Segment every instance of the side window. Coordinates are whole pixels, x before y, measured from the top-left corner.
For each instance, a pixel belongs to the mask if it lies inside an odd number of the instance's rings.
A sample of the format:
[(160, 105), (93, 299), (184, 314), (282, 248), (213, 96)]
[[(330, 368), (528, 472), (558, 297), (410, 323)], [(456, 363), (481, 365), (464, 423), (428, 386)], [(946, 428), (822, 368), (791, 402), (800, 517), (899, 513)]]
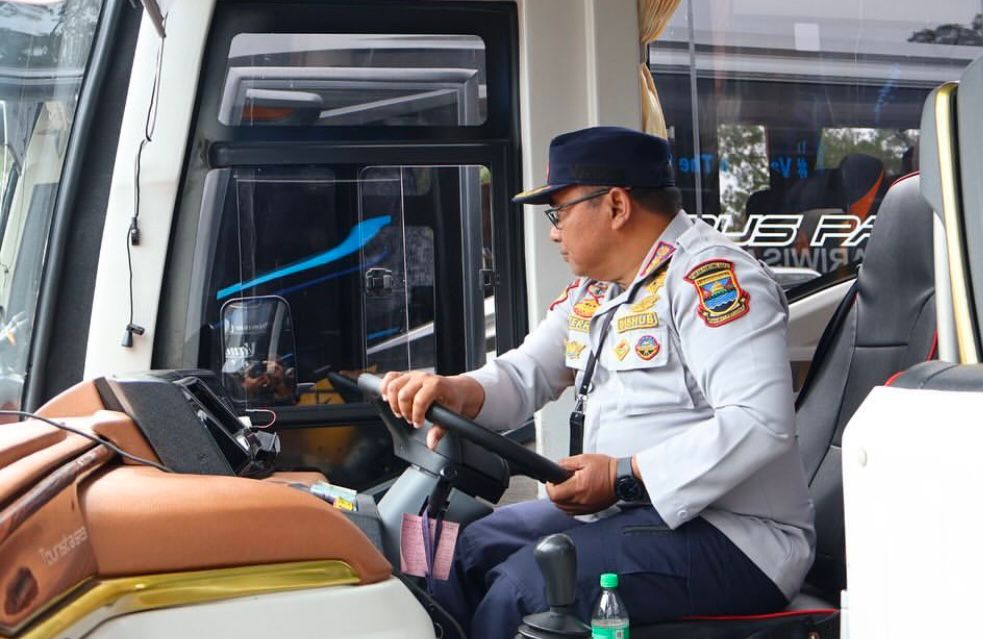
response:
[(940, 82), (958, 79), (963, 69), (982, 52), (978, 16), (962, 2), (947, 0), (886, 16), (853, 4), (778, 7), (767, 3), (686, 2), (681, 3), (658, 40), (650, 45), (648, 61), (661, 102), (686, 212), (712, 225), (772, 268), (793, 303), (841, 283), (845, 286), (812, 299), (790, 330), (789, 348), (795, 384), (803, 382), (821, 332), (839, 301), (839, 295), (862, 263), (866, 245), (888, 187), (900, 177), (917, 170), (920, 118), (925, 98)]
[[(0, 408), (21, 409), (26, 378), (30, 375), (29, 359), (53, 217), (86, 72), (104, 3), (98, 0), (54, 0), (42, 3), (0, 2), (0, 177), (0, 336)], [(0, 421), (17, 420), (6, 415)]]
[(395, 2), (391, 3), (339, 2), (243, 3), (218, 0), (212, 21), (166, 279), (167, 300), (162, 302), (153, 363), (158, 368), (206, 368), (217, 374), (240, 410), (273, 410), (282, 445), (278, 469), (322, 471), (336, 483), (360, 489), (376, 486), (402, 469), (384, 425), (362, 395), (331, 384), (328, 372), (375, 373), (416, 369), (455, 375), (520, 342), (526, 331), (521, 227), (508, 196), (518, 190), (517, 8), (510, 3)]
[[(983, 51), (978, 37), (952, 40), (949, 35), (958, 24), (966, 25), (960, 33), (976, 33), (972, 15), (960, 1), (944, 0), (936, 5), (889, 18), (863, 13), (854, 4), (822, 11), (806, 8), (777, 11), (714, 2), (704, 8), (694, 3), (691, 25), (685, 3), (674, 14), (664, 33), (649, 48), (649, 61), (676, 156), (676, 168), (687, 212), (713, 225), (771, 266), (793, 299), (851, 277), (860, 262), (883, 195), (895, 180), (917, 169), (918, 130), (923, 100), (939, 82), (958, 78), (962, 69)], [(945, 23), (942, 39), (924, 25)]]
[(240, 126), (301, 125), (324, 126), (476, 126), (486, 121), (485, 45), (476, 35), (240, 33), (232, 39), (219, 119), (222, 124)]

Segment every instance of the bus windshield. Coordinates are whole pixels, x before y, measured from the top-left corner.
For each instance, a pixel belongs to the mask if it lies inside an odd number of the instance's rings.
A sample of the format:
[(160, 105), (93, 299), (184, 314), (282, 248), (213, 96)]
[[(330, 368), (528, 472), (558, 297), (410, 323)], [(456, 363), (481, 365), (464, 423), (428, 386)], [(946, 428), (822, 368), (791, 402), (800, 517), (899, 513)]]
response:
[(99, 0), (0, 0), (0, 409), (20, 409), (22, 395), (49, 230), (81, 88), (103, 2)]

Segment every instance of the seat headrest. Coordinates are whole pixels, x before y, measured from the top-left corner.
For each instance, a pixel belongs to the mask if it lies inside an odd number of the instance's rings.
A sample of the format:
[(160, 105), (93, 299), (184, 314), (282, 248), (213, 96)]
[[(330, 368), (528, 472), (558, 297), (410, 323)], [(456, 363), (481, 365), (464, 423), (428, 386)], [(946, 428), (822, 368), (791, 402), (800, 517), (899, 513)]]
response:
[(878, 210), (876, 223), (867, 244), (859, 274), (859, 296), (867, 313), (876, 312), (877, 317), (860, 316), (858, 326), (863, 335), (858, 335), (858, 342), (868, 345), (905, 343), (909, 340), (910, 323), (896, 321), (917, 314), (934, 292), (933, 225), (933, 211), (922, 197), (919, 189), (920, 179), (917, 173), (897, 181), (887, 192)]
[(838, 168), (842, 181), (845, 210), (851, 214), (866, 217), (873, 209), (874, 202), (881, 188), (885, 173), (883, 163), (875, 157), (859, 153), (853, 153), (845, 156), (841, 161)]

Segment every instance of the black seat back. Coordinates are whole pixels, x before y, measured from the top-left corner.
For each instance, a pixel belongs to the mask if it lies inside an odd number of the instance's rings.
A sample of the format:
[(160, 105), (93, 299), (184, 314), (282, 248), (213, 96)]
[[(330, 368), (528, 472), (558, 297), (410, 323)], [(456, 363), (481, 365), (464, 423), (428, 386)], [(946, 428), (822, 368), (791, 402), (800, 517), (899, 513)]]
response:
[(838, 325), (828, 327), (823, 352), (818, 353), (797, 404), (797, 423), (801, 452), (816, 510), (817, 558), (806, 583), (834, 601), (845, 584), (845, 565), (841, 462), (841, 441), (844, 427), (872, 388), (883, 383), (892, 375), (932, 356), (936, 332), (932, 230), (932, 211), (919, 193), (919, 177), (915, 175), (900, 179), (887, 192), (880, 207), (871, 237), (868, 241), (853, 296)]

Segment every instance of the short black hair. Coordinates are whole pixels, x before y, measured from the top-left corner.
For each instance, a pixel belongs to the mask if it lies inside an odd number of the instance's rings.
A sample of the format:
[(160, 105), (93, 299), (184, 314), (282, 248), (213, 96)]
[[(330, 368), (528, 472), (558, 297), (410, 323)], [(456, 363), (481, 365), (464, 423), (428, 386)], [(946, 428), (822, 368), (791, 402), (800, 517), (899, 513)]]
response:
[(681, 192), (677, 187), (643, 188), (632, 188), (629, 192), (631, 199), (647, 210), (672, 216), (676, 215), (682, 209), (682, 197)]

